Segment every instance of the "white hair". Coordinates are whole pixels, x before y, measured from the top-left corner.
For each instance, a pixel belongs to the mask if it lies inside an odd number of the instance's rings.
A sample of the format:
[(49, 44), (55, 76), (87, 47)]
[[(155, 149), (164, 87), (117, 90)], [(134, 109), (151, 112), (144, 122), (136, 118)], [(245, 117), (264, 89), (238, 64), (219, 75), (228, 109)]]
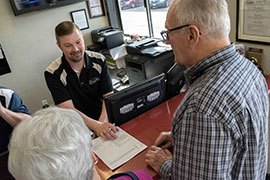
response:
[(84, 180), (88, 180), (92, 179), (93, 173), (92, 169), (93, 165), (92, 154), (91, 155), (92, 144), (90, 131), (86, 126), (79, 114), (72, 110), (64, 109), (54, 107), (41, 110), (35, 113), (31, 118), (21, 122), (13, 131), (9, 147), (10, 152), (8, 166), (10, 172), (16, 179), (21, 180), (73, 180), (77, 179)]
[(204, 29), (205, 33), (214, 38), (229, 37), (230, 29), (230, 19), (228, 10), (228, 6), (226, 0), (175, 0), (173, 6), (176, 6), (172, 10), (172, 15), (174, 13), (179, 25), (188, 24), (193, 22)]

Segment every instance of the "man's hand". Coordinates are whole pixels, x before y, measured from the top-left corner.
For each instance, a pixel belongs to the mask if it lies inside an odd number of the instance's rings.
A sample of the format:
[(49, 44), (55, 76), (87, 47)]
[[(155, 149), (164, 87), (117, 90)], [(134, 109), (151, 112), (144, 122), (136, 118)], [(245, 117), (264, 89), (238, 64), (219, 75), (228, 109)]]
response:
[(95, 132), (96, 135), (101, 137), (107, 140), (112, 140), (117, 138), (116, 134), (115, 133), (117, 132), (117, 128), (112, 124), (108, 122), (101, 122), (91, 118), (87, 116), (83, 113), (75, 108), (73, 103), (72, 100), (68, 100), (59, 104), (58, 103), (58, 107), (70, 109), (72, 109), (79, 113), (80, 115), (84, 120), (88, 128)]
[(165, 161), (173, 159), (172, 158), (172, 154), (168, 151), (170, 150), (160, 148), (160, 147), (155, 146), (151, 146), (151, 147), (148, 151), (145, 156), (145, 162), (150, 166), (158, 173), (161, 167), (164, 163)]
[(97, 123), (94, 128), (93, 131), (94, 129), (95, 134), (107, 140), (112, 140), (117, 138), (116, 134), (115, 134), (117, 131), (117, 127), (112, 124), (108, 122), (102, 122), (96, 121)]
[(167, 149), (172, 147), (172, 138), (170, 130), (169, 132), (161, 132), (157, 138), (154, 145), (162, 148), (163, 149)]

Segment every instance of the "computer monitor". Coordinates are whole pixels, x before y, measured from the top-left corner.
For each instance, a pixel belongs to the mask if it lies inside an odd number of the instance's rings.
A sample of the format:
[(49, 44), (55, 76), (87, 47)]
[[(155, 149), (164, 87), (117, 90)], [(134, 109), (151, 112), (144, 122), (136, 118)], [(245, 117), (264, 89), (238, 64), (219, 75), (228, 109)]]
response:
[(79, 3), (84, 1), (86, 0), (10, 0), (11, 5), (15, 15), (17, 16), (18, 15), (25, 13), (42, 10), (45, 9), (54, 8), (72, 4), (77, 3)]
[(112, 124), (113, 123), (118, 126), (141, 114), (146, 111), (163, 102), (166, 98), (166, 89), (165, 74), (163, 73), (150, 79), (145, 80), (131, 86), (130, 87), (106, 97), (105, 98), (105, 103), (109, 120)]

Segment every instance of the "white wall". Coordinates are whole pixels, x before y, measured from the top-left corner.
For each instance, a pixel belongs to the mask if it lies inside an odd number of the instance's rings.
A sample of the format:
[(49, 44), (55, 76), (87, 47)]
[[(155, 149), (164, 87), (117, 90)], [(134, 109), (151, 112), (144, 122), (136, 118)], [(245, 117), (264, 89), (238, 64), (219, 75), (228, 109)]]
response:
[[(61, 52), (55, 44), (54, 31), (54, 27), (60, 22), (66, 20), (71, 20), (70, 12), (79, 9), (86, 9), (87, 15), (89, 17), (86, 5), (86, 2), (83, 2), (57, 8), (28, 13), (23, 15), (15, 16), (8, 0), (0, 0), (0, 42), (6, 56), (12, 72), (5, 75), (0, 76), (0, 85), (8, 87), (16, 91), (22, 98), (31, 111), (31, 113), (41, 108), (41, 99), (47, 99), (51, 105), (53, 102), (50, 94), (45, 83), (43, 73), (48, 64), (61, 54)], [(90, 19), (89, 24), (90, 28), (86, 30), (83, 30), (84, 38), (87, 45), (92, 43), (90, 34), (91, 30), (106, 26), (108, 25), (107, 17), (103, 16), (98, 18)]]
[[(29, 13), (18, 16), (14, 16), (12, 9), (8, 0), (0, 0), (0, 42), (4, 50), (12, 72), (6, 75), (0, 76), (0, 85), (8, 87), (16, 91), (22, 98), (31, 111), (33, 112), (41, 108), (41, 99), (47, 99), (51, 105), (52, 103), (52, 99), (44, 81), (43, 73), (48, 64), (57, 57), (61, 55), (61, 53), (55, 43), (54, 34), (54, 27), (60, 22), (64, 20), (71, 20), (70, 13), (72, 11), (80, 9), (86, 9), (86, 2), (79, 3), (58, 8)], [(87, 45), (92, 44), (90, 34), (91, 30), (109, 25), (106, 16), (89, 20), (89, 29), (83, 31), (85, 40)], [(247, 49), (249, 46), (262, 48), (264, 51), (264, 58), (262, 62), (263, 69), (266, 74), (270, 74), (270, 46), (257, 45), (245, 43)], [(232, 41), (235, 41), (236, 25), (236, 0), (227, 0), (229, 5), (231, 20), (231, 32), (230, 36)]]

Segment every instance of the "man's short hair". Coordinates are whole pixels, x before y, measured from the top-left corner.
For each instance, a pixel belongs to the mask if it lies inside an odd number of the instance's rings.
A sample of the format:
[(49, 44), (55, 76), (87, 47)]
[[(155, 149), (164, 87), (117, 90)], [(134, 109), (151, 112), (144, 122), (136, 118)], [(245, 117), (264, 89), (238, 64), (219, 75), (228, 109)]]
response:
[(13, 131), (9, 146), (9, 151), (10, 151), (8, 164), (9, 170), (14, 177), (21, 180), (48, 179), (54, 180), (61, 179), (92, 179), (92, 170), (93, 164), (91, 150), (92, 149), (91, 132), (86, 126), (83, 120), (79, 114), (73, 110), (63, 109), (55, 107), (41, 110), (35, 113), (31, 118), (21, 122)]
[(70, 21), (64, 21), (60, 23), (55, 27), (55, 35), (58, 42), (58, 38), (64, 36), (71, 34), (75, 29), (76, 31), (76, 29), (80, 31), (80, 28), (74, 23)]
[(170, 7), (174, 6), (174, 11), (170, 14), (179, 21), (175, 25), (180, 25), (194, 23), (204, 28), (204, 31), (209, 35), (215, 38), (229, 37), (230, 29), (230, 18), (228, 9), (228, 5), (226, 0), (191, 0), (193, 1), (187, 0), (178, 0), (173, 2), (173, 5)]

